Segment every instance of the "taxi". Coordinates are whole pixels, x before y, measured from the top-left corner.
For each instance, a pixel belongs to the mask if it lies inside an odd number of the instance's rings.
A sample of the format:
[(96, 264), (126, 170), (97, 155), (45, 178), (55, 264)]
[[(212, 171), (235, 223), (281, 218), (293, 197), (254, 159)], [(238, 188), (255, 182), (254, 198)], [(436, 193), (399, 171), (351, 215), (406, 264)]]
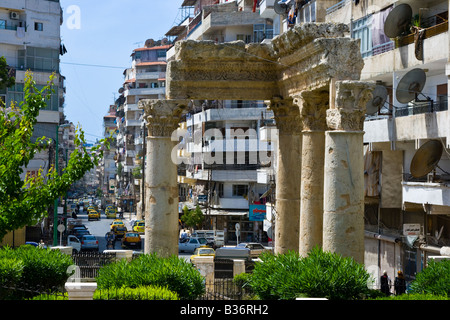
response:
[(142, 240), (138, 232), (126, 232), (122, 239), (122, 240), (121, 244), (123, 248), (139, 248), (139, 250), (142, 246)]
[(116, 237), (116, 238), (120, 238), (124, 237), (127, 232), (127, 227), (126, 229), (125, 225), (119, 225), (115, 227), (113, 231)]
[(98, 212), (94, 210), (90, 210), (89, 212), (88, 210), (88, 219), (89, 221), (93, 219), (100, 220), (100, 216)]
[(213, 248), (206, 246), (202, 246), (200, 247), (195, 249), (194, 253), (193, 254), (190, 258), (191, 263), (194, 263), (194, 260), (199, 257), (210, 256), (214, 257), (215, 256), (215, 252)]
[(112, 222), (110, 227), (111, 231), (114, 231), (115, 228), (119, 226), (123, 227), (125, 226), (122, 220), (118, 219), (117, 219)]
[(116, 218), (116, 212), (115, 208), (111, 207), (107, 207), (105, 210), (106, 217), (109, 218)]
[(140, 220), (135, 223), (133, 227), (133, 231), (140, 233), (145, 233), (145, 222), (142, 220)]

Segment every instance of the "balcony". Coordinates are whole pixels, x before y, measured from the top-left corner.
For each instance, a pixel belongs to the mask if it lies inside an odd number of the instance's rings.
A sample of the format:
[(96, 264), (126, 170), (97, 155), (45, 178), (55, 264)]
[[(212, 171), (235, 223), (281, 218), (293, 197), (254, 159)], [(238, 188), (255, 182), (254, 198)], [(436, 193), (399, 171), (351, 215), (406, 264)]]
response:
[(140, 111), (139, 107), (138, 109), (138, 104), (125, 104), (124, 106), (124, 110), (125, 112), (132, 111)]
[(450, 211), (450, 180), (443, 183), (423, 182), (403, 182), (402, 185), (403, 203), (406, 208), (416, 205), (417, 207), (430, 211), (427, 213), (434, 214), (444, 213), (448, 214)]
[(164, 72), (137, 72), (136, 75), (136, 79), (139, 80), (152, 80), (165, 79), (166, 77), (166, 73)]
[(126, 120), (125, 123), (126, 126), (136, 126), (140, 127), (142, 123), (142, 121), (140, 120)]
[(165, 95), (165, 87), (161, 87), (157, 88), (137, 88), (129, 89), (125, 91), (125, 96), (132, 95)]
[(219, 198), (219, 204), (217, 205), (213, 205), (214, 208), (229, 209), (247, 209), (247, 211), (249, 207), (248, 200), (244, 198), (240, 197), (232, 197), (230, 198)]
[(261, 0), (259, 4), (260, 14), (261, 17), (266, 18), (271, 18), (276, 14), (273, 8), (275, 0)]

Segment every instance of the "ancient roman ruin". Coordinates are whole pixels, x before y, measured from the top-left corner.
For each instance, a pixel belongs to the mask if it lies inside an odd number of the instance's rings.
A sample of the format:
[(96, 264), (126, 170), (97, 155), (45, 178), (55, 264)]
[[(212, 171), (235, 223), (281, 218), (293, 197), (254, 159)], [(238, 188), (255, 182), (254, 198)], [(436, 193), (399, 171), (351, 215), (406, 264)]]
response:
[(166, 100), (145, 100), (140, 102), (140, 107), (144, 108), (149, 132), (147, 154), (148, 164), (145, 184), (146, 190), (146, 238), (145, 253), (156, 252), (163, 255), (175, 254), (177, 250), (177, 176), (176, 165), (171, 162), (170, 155), (175, 143), (170, 138), (190, 100), (214, 100), (218, 99), (265, 100), (269, 108), (273, 110), (279, 135), (276, 192), (275, 253), (284, 253), (290, 250), (298, 251), (304, 256), (317, 245), (329, 251), (352, 257), (360, 263), (364, 260), (364, 225), (363, 220), (364, 188), (362, 127), (366, 103), (370, 98), (374, 84), (359, 81), (363, 64), (358, 41), (347, 36), (348, 25), (329, 23), (295, 25), (296, 26), (267, 43), (244, 44), (244, 42), (218, 43), (211, 41), (180, 41), (176, 43), (175, 59), (168, 63)]

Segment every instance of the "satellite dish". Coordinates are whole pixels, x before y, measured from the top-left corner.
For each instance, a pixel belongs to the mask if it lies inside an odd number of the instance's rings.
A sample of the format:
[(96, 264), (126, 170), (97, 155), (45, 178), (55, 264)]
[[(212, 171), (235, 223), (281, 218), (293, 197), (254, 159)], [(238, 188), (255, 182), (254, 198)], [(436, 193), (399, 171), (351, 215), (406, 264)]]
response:
[(430, 140), (419, 148), (412, 159), (410, 167), (411, 175), (416, 178), (422, 177), (426, 175), (430, 172), (436, 167), (438, 163), (441, 158), (443, 152), (443, 148), (442, 143), (438, 140)]
[(292, 4), (292, 0), (275, 0), (274, 5), (274, 11), (278, 14), (283, 15), (287, 15), (289, 12), (293, 3)]
[(425, 71), (419, 68), (415, 68), (410, 71), (406, 74), (403, 77), (398, 84), (396, 91), (396, 97), (399, 102), (403, 103), (407, 103), (416, 98), (417, 94), (421, 93), (426, 81), (426, 76)]
[(155, 42), (154, 39), (147, 39), (145, 42), (144, 47), (148, 48), (153, 47)]
[(384, 28), (384, 32), (386, 36), (390, 38), (394, 38), (401, 35), (407, 29), (411, 22), (412, 18), (412, 8), (407, 4), (400, 4), (393, 9), (388, 15), (385, 21)]
[(382, 85), (377, 85), (373, 91), (373, 97), (366, 105), (366, 114), (371, 115), (372, 115), (378, 112), (384, 105), (386, 101), (388, 93), (386, 88)]

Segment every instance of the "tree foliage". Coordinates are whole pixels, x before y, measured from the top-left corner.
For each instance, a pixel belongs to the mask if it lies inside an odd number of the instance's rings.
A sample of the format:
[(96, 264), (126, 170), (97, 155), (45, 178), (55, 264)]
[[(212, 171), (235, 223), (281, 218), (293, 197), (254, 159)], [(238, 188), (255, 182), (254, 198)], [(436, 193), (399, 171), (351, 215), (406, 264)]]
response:
[(105, 147), (109, 148), (109, 139), (104, 139), (88, 153), (83, 132), (78, 126), (74, 142), (76, 146), (70, 157), (67, 165), (60, 175), (52, 166), (47, 173), (40, 169), (37, 175), (23, 177), (24, 169), (38, 152), (46, 149), (52, 144), (52, 140), (44, 137), (32, 141), (33, 132), (40, 110), (46, 106), (46, 102), (52, 91), (53, 74), (43, 90), (38, 90), (31, 72), (27, 72), (25, 77), (24, 90), (24, 100), (18, 103), (13, 103), (9, 106), (0, 106), (0, 240), (10, 231), (29, 225), (35, 224), (44, 217), (48, 215), (47, 210), (53, 204), (54, 200), (64, 195), (69, 189), (72, 184), (83, 177), (85, 173), (95, 167), (103, 155), (103, 151)]
[(183, 211), (183, 215), (181, 216), (181, 220), (189, 227), (197, 227), (201, 225), (204, 220), (204, 216), (199, 206), (197, 204), (196, 209), (192, 210), (189, 210), (187, 206), (184, 206)]

